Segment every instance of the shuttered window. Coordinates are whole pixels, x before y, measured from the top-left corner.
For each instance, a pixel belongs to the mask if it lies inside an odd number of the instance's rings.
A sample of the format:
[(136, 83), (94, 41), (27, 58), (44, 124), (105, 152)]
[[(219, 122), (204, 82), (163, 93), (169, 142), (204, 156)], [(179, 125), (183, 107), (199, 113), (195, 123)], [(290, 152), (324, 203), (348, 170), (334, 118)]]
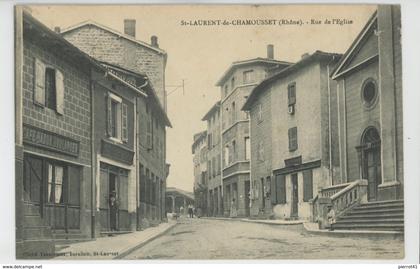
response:
[(43, 106), (45, 105), (45, 73), (46, 69), (44, 63), (38, 59), (35, 58), (34, 65), (34, 103)]
[(271, 185), (271, 190), (270, 194), (271, 196), (271, 200), (272, 204), (276, 204), (277, 200), (276, 183), (276, 181), (274, 177), (271, 181), (270, 179)]
[(56, 110), (56, 73), (54, 69), (50, 68), (46, 68), (45, 73), (45, 106), (52, 109)]
[(127, 105), (123, 103), (122, 106), (122, 141), (124, 142), (128, 142), (128, 110)]
[(296, 102), (296, 83), (292, 83), (288, 85), (288, 105), (291, 106), (289, 105), (294, 105)]
[(276, 192), (277, 203), (280, 204), (285, 204), (286, 202), (286, 188), (285, 175), (276, 175), (276, 188), (277, 194)]
[(61, 71), (49, 66), (47, 66), (39, 59), (35, 58), (34, 63), (34, 88), (33, 93), (34, 103), (38, 105), (47, 107), (54, 110), (59, 114), (64, 115), (64, 77)]
[(127, 132), (128, 124), (127, 120), (128, 114), (128, 110), (126, 104), (122, 103), (122, 98), (112, 93), (108, 93), (106, 99), (107, 109), (106, 107), (107, 121), (107, 129), (106, 127), (108, 137), (115, 139), (119, 142), (126, 142), (128, 139), (128, 130)]
[(297, 129), (297, 127), (293, 127), (288, 130), (289, 146), (289, 151), (293, 151), (297, 150), (298, 146)]
[(303, 192), (303, 201), (306, 202), (313, 198), (313, 175), (312, 170), (307, 170), (303, 171), (303, 187), (304, 185)]
[(58, 70), (55, 70), (55, 86), (56, 84), (55, 88), (56, 98), (55, 102), (56, 107), (55, 108), (57, 113), (61, 114), (62, 116), (64, 113), (64, 89), (65, 91), (64, 82), (64, 77), (62, 73)]

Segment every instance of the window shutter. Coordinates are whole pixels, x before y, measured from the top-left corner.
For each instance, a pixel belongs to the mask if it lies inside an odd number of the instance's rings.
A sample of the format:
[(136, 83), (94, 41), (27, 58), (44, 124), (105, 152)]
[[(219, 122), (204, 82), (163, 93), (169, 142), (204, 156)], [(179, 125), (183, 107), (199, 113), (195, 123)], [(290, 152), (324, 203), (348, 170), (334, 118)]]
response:
[(122, 104), (122, 141), (124, 142), (128, 142), (128, 112), (127, 105), (123, 103)]
[(296, 102), (296, 86), (294, 83), (288, 86), (288, 104), (290, 105), (294, 105)]
[(34, 78), (35, 76), (34, 83), (34, 93), (33, 91), (34, 97), (34, 103), (44, 106), (45, 106), (45, 66), (43, 62), (36, 58), (35, 57), (34, 66), (35, 64), (34, 71)]
[(289, 151), (293, 151), (297, 149), (298, 148), (297, 139), (297, 127), (293, 127), (288, 130), (289, 146)]
[(106, 97), (107, 109), (107, 134), (109, 137), (112, 136), (112, 110), (111, 105), (112, 107), (112, 101), (110, 96), (108, 96)]
[(303, 171), (303, 182), (304, 186), (303, 193), (303, 201), (306, 202), (313, 198), (313, 177), (312, 170), (307, 170)]
[(64, 77), (61, 71), (55, 70), (56, 91), (56, 112), (62, 115), (64, 114), (64, 89), (65, 91), (64, 83)]
[(276, 193), (277, 198), (277, 202), (278, 204), (282, 204), (286, 203), (286, 192), (285, 175), (276, 175), (276, 184), (277, 190), (276, 188), (277, 194)]
[(276, 204), (277, 200), (276, 184), (276, 180), (273, 178), (271, 181), (271, 191), (270, 189), (271, 200), (272, 204)]

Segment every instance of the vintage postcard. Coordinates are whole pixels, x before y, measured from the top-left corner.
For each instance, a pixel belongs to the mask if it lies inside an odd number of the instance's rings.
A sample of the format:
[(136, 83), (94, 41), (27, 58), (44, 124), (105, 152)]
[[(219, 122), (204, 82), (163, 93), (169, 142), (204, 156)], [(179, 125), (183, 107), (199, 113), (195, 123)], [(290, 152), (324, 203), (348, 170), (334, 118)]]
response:
[(15, 165), (16, 259), (65, 260), (145, 260), (225, 260), (246, 259), (269, 260), (340, 259), (353, 260), (402, 260), (405, 256), (404, 188), (401, 14), (400, 5), (360, 5), (15, 5)]

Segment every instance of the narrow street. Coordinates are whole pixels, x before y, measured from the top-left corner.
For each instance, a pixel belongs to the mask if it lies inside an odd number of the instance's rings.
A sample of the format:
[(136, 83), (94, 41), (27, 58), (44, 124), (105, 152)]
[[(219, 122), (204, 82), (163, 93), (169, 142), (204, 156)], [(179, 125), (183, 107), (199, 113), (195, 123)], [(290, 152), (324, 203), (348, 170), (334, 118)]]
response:
[(176, 227), (166, 234), (160, 237), (127, 256), (123, 259), (393, 259), (402, 258), (404, 254), (404, 244), (402, 240), (396, 239), (347, 237), (343, 238), (313, 235), (306, 232), (301, 225), (282, 226), (278, 225), (270, 225), (232, 221), (204, 219), (188, 219), (182, 218)]

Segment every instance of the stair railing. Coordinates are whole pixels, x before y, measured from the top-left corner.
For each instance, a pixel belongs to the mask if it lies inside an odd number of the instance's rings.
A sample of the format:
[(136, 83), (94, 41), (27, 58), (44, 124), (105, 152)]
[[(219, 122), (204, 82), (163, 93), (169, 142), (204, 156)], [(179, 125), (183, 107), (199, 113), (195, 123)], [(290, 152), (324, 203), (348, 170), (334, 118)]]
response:
[(360, 179), (352, 182), (347, 186), (341, 190), (330, 197), (332, 206), (335, 212), (337, 217), (343, 214), (346, 210), (351, 208), (356, 205), (367, 201), (367, 184), (368, 186), (367, 180)]
[(361, 179), (347, 183), (335, 185), (324, 188), (320, 190), (319, 194), (314, 197), (311, 202), (312, 206), (313, 221), (319, 223), (320, 228), (325, 228), (329, 226), (327, 217), (328, 209), (329, 205), (334, 209), (336, 217), (338, 217), (348, 210), (358, 204), (362, 203), (367, 202), (367, 180)]

